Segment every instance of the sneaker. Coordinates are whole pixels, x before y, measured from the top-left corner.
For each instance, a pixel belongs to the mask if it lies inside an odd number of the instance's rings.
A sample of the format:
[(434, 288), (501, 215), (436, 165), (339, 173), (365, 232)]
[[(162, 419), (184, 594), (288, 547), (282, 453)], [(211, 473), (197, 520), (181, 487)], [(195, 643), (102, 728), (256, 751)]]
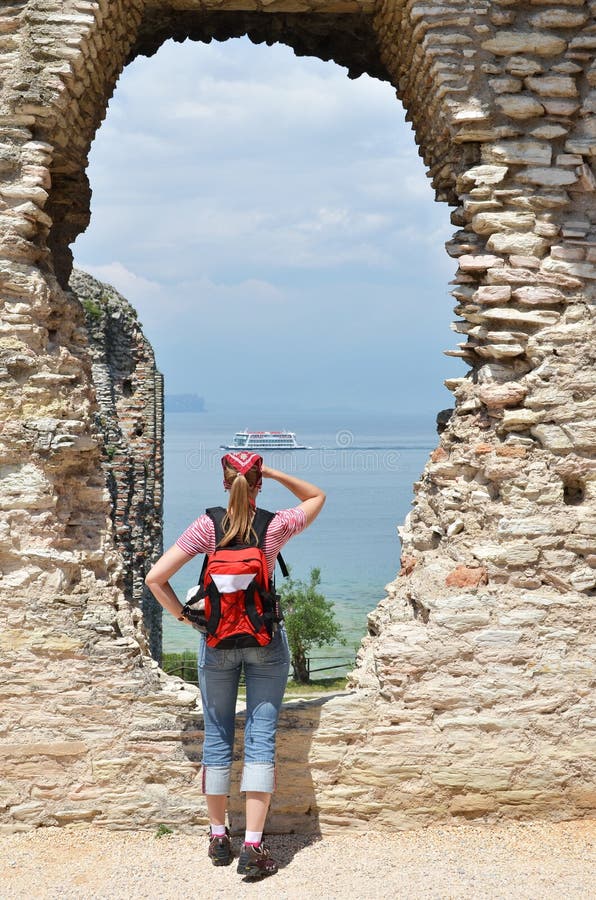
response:
[(230, 864), (233, 858), (230, 835), (227, 828), (224, 836), (215, 836), (209, 833), (209, 842), (208, 855), (214, 866), (225, 866)]
[(238, 873), (249, 878), (259, 878), (274, 874), (278, 871), (278, 867), (274, 860), (271, 858), (269, 850), (262, 843), (257, 847), (252, 845), (243, 844), (239, 858), (237, 868)]

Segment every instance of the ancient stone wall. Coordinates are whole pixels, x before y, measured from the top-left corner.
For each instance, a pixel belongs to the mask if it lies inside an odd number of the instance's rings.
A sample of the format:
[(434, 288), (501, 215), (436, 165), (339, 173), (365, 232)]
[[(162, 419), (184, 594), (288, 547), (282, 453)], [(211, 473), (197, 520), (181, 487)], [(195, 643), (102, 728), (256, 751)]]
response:
[(0, 9), (0, 257), (2, 426), (0, 472), (0, 650), (5, 678), (0, 688), (0, 829), (89, 819), (113, 827), (151, 827), (163, 821), (188, 829), (205, 818), (196, 780), (200, 732), (192, 691), (160, 672), (138, 639), (138, 617), (125, 595), (124, 557), (115, 539), (89, 347), (80, 303), (66, 288), (71, 266), (68, 245), (88, 221), (89, 190), (84, 170), (88, 150), (120, 71), (137, 52), (153, 52), (167, 36), (207, 39), (248, 32), (253, 40), (281, 40), (303, 52), (346, 63), (354, 50), (353, 75), (363, 70), (391, 79), (406, 106), (438, 198), (453, 204), (456, 233), (447, 250), (460, 261), (454, 292), (463, 342), (455, 352), (471, 364), (469, 377), (451, 380), (456, 409), (416, 488), (416, 505), (402, 528), (402, 570), (371, 619), (349, 696), (286, 709), (280, 755), (285, 769), (272, 827), (404, 827), (470, 817), (583, 815), (594, 809), (593, 601), (595, 589), (593, 302), (596, 271), (594, 9), (582, 0), (400, 2), (358, 3), (347, 0), (275, 0), (270, 4), (225, 0), (213, 6), (193, 0), (14, 0)]
[(103, 440), (103, 465), (109, 490), (115, 541), (123, 559), (123, 587), (126, 598), (142, 624), (136, 637), (142, 643), (147, 635), (150, 654), (155, 660), (161, 661), (162, 639), (162, 609), (144, 583), (146, 573), (163, 552), (162, 526), (164, 461), (163, 456), (163, 377), (156, 368), (153, 350), (143, 334), (136, 312), (125, 299), (110, 286), (97, 281), (85, 273), (74, 270), (68, 283), (83, 306), (92, 364), (92, 378), (98, 405), (96, 424)]
[(460, 227), (446, 249), (460, 262), (453, 293), (457, 301), (455, 331), (466, 337), (456, 352), (473, 367), (469, 376), (448, 382), (456, 397), (455, 411), (416, 488), (415, 506), (401, 530), (403, 568), (374, 614), (353, 683), (372, 690), (377, 702), (360, 749), (349, 748), (339, 781), (375, 758), (389, 758), (393, 764), (391, 788), (366, 806), (384, 822), (400, 826), (411, 820), (410, 799), (417, 796), (416, 817), (545, 814), (572, 815), (594, 807), (594, 644), (596, 447), (593, 309), (596, 272), (596, 216), (594, 175), (596, 79), (593, 58), (596, 36), (588, 4), (446, 3), (443, 5), (385, 3), (377, 18), (384, 60), (407, 105), (439, 195), (458, 198), (452, 221)]

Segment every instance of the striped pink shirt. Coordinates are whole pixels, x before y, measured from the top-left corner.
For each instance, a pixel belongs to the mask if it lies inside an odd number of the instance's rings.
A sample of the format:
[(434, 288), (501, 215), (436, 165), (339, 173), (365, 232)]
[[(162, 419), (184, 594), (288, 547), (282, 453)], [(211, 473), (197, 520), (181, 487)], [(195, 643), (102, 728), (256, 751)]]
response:
[[(306, 516), (303, 509), (298, 507), (277, 511), (267, 529), (263, 550), (266, 558), (270, 575), (272, 574), (278, 554), (291, 537), (300, 533), (306, 526)], [(201, 553), (212, 554), (215, 550), (215, 530), (213, 522), (208, 515), (203, 514), (191, 524), (177, 540), (176, 545), (191, 557)]]

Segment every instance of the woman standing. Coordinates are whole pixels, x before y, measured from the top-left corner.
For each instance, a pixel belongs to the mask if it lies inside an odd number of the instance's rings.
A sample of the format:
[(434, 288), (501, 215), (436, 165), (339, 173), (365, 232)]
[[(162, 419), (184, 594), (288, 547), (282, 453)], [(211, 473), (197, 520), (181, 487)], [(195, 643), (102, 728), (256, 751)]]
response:
[[(232, 860), (230, 836), (225, 824), (233, 755), (235, 712), (240, 674), (244, 670), (246, 685), (246, 712), (244, 762), (241, 790), (246, 793), (246, 831), (237, 869), (240, 874), (253, 878), (274, 874), (278, 868), (261, 839), (275, 781), (275, 742), (278, 717), (288, 677), (290, 657), (285, 629), (282, 622), (273, 633), (271, 642), (264, 646), (223, 649), (207, 646), (206, 636), (201, 634), (198, 655), (198, 669), (204, 716), (203, 781), (210, 821), (208, 854), (214, 865), (228, 865)], [(235, 543), (257, 543), (251, 526), (256, 512), (256, 497), (261, 488), (263, 478), (271, 478), (287, 488), (300, 501), (298, 505), (277, 512), (268, 524), (262, 546), (271, 578), (277, 556), (287, 541), (310, 525), (323, 507), (326, 495), (319, 488), (303, 480), (263, 465), (262, 457), (250, 452), (228, 453), (222, 459), (225, 489), (229, 492), (228, 506), (222, 523), (223, 535), (217, 546), (231, 546)], [(183, 607), (169, 583), (169, 578), (198, 553), (210, 555), (216, 550), (216, 527), (211, 517), (204, 513), (185, 531), (149, 572), (145, 581), (160, 604), (180, 620), (191, 624), (183, 615)]]

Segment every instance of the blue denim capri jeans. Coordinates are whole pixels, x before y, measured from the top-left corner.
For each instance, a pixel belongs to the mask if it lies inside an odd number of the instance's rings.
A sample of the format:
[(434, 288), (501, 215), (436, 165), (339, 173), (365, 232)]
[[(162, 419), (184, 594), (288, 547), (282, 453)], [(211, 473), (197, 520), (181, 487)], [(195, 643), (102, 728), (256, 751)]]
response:
[(205, 635), (201, 635), (198, 653), (198, 674), (203, 706), (204, 724), (203, 766), (203, 793), (211, 795), (228, 795), (230, 791), (231, 770), (233, 755), (235, 724), (235, 713), (240, 675), (244, 668), (247, 697), (244, 748), (244, 764), (240, 791), (273, 792), (275, 785), (275, 745), (278, 717), (289, 673), (290, 655), (285, 630), (281, 624), (266, 647), (227, 649), (210, 648), (206, 645)]

